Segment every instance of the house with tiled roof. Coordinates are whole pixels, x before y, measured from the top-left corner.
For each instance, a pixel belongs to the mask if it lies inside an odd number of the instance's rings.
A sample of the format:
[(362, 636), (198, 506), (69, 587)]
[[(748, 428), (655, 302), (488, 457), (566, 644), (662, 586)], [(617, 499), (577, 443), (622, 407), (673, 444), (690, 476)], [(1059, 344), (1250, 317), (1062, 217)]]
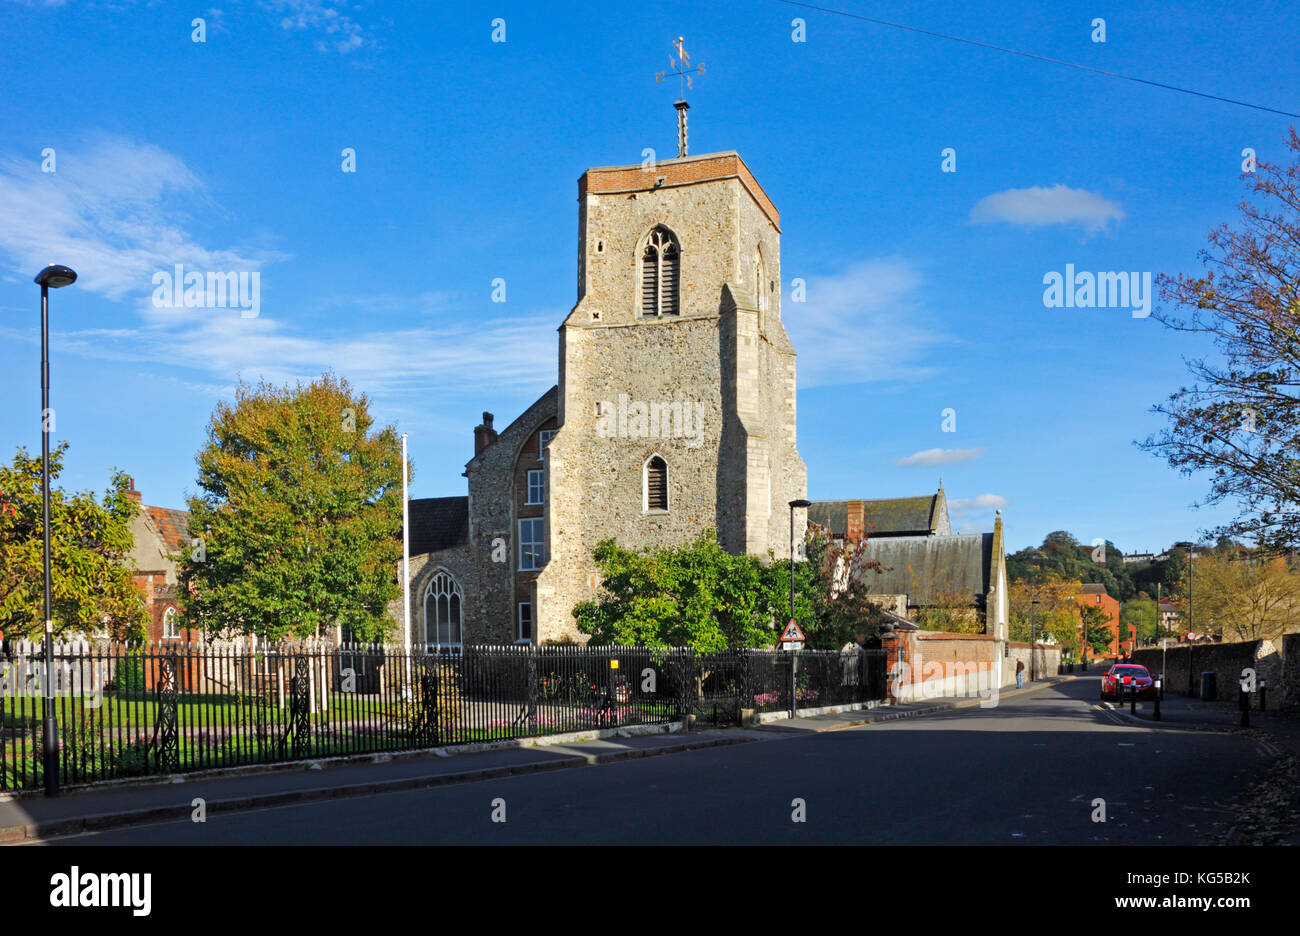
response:
[(951, 531), (945, 492), (941, 484), (934, 495), (893, 498), (829, 501), (814, 501), (808, 509), (808, 521), (830, 530), (836, 538), (857, 541), (865, 534), (867, 538), (950, 535)]
[(1081, 606), (1092, 606), (1100, 608), (1106, 616), (1104, 625), (1111, 634), (1108, 651), (1111, 656), (1118, 657), (1126, 650), (1130, 652), (1136, 649), (1137, 641), (1136, 625), (1128, 625), (1127, 633), (1121, 637), (1122, 627), (1120, 620), (1120, 601), (1109, 595), (1105, 585), (1100, 583), (1087, 583), (1082, 586), (1081, 593), (1076, 599), (1076, 603)]
[(879, 564), (879, 571), (864, 565), (855, 566), (854, 577), (866, 583), (868, 594), (878, 596), (883, 606), (916, 621), (926, 609), (967, 607), (984, 626), (984, 632), (999, 641), (1006, 640), (1009, 611), (1002, 516), (998, 510), (992, 533), (952, 534), (943, 482), (933, 495), (870, 500), (814, 501), (808, 509), (809, 522), (823, 527), (836, 539), (862, 545), (862, 559)]
[(187, 511), (143, 504), (141, 492), (135, 489), (133, 480), (128, 495), (142, 507), (132, 522), (133, 547), (128, 557), (131, 564), (133, 581), (142, 593), (142, 600), (149, 613), (148, 639), (155, 642), (198, 640), (198, 631), (181, 626), (177, 586), (177, 557), (190, 543)]

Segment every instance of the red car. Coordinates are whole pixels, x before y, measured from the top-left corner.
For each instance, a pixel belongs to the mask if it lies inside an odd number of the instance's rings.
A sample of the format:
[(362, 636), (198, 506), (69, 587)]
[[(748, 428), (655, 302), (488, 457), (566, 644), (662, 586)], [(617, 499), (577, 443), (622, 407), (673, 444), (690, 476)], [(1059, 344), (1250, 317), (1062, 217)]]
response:
[(1154, 700), (1156, 696), (1155, 681), (1145, 666), (1134, 664), (1116, 664), (1101, 678), (1101, 700), (1114, 699), (1126, 702), (1135, 692), (1138, 699)]

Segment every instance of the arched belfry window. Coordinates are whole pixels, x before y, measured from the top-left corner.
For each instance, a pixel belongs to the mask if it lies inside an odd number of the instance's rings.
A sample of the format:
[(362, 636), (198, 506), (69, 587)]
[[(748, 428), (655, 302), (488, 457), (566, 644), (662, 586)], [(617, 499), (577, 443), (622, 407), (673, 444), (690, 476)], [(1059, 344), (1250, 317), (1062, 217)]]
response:
[(645, 241), (640, 260), (641, 313), (646, 316), (679, 315), (680, 247), (676, 238), (668, 228), (659, 224), (650, 232)]
[(645, 464), (644, 473), (644, 502), (646, 511), (667, 511), (669, 507), (668, 484), (668, 468), (665, 460), (660, 455), (652, 455)]
[(445, 572), (440, 571), (435, 575), (426, 588), (424, 595), (425, 640), (427, 644), (443, 647), (460, 647), (462, 642), (461, 590), (453, 578)]

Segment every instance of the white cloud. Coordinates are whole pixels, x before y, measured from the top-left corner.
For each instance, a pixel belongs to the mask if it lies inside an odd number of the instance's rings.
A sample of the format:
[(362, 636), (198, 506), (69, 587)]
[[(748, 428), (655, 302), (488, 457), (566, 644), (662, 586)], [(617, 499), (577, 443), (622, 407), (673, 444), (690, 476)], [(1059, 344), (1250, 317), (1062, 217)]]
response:
[[(800, 388), (921, 378), (932, 375), (935, 369), (920, 363), (928, 349), (948, 339), (918, 323), (922, 278), (913, 264), (899, 257), (858, 262), (836, 275), (806, 278), (806, 302), (783, 301), (783, 319), (798, 356), (798, 381)], [(787, 277), (799, 276), (786, 270)]]
[(317, 39), (314, 47), (319, 51), (327, 51), (331, 46), (342, 55), (364, 46), (373, 45), (374, 41), (364, 28), (341, 10), (347, 6), (346, 2), (332, 2), (328, 0), (274, 0), (269, 6), (273, 11), (284, 14), (279, 24), (284, 30), (323, 33), (329, 40)]
[(1031, 228), (1062, 224), (1079, 224), (1088, 234), (1104, 230), (1110, 222), (1123, 219), (1126, 215), (1119, 204), (1094, 193), (1079, 189), (1073, 189), (1059, 183), (1049, 188), (1040, 186), (1021, 189), (1010, 189), (987, 196), (975, 204), (970, 213), (970, 221), (974, 223), (1004, 222)]
[(970, 449), (950, 449), (934, 448), (916, 452), (911, 455), (896, 459), (893, 463), (897, 466), (929, 466), (954, 464), (974, 460), (985, 454), (986, 448)]
[[(1001, 495), (986, 493), (970, 498), (954, 498), (948, 502), (950, 520), (960, 533), (990, 532), (995, 518), (987, 512), (1008, 506), (1009, 501)], [(981, 521), (970, 516), (984, 511), (985, 519)]]
[(963, 511), (973, 509), (988, 509), (1005, 507), (1009, 504), (1008, 500), (1000, 495), (985, 493), (972, 498), (959, 498), (948, 501), (949, 509), (956, 511)]
[[(59, 150), (56, 174), (41, 174), (38, 159), (0, 158), (0, 252), (12, 258), (15, 272), (27, 279), (48, 262), (64, 262), (79, 272), (78, 288), (135, 306), (136, 320), (117, 316), (122, 326), (55, 332), (55, 347), (86, 358), (166, 365), (195, 372), (180, 385), (230, 391), (238, 379), (290, 383), (332, 370), (375, 395), (482, 393), (484, 387), (543, 391), (555, 382), (557, 361), (555, 327), (562, 310), (429, 329), (425, 322), (453, 319), (461, 299), (444, 291), (398, 296), (332, 297), (327, 304), (336, 320), (339, 305), (356, 310), (348, 322), (366, 322), (377, 308), (402, 308), (407, 312), (399, 329), (318, 326), (319, 317), (299, 315), (299, 307), (275, 306), (274, 277), (264, 274), (260, 316), (243, 319), (238, 309), (156, 308), (151, 303), (153, 273), (181, 263), (189, 270), (255, 271), (288, 255), (205, 246), (184, 228), (190, 204), (198, 202), (208, 212), (222, 210), (206, 196), (202, 182), (179, 158), (155, 146), (101, 136), (80, 152)], [(39, 340), (34, 329), (0, 328), (0, 336), (29, 342)], [(288, 324), (295, 320), (312, 321), (310, 329)]]
[(194, 207), (209, 211), (213, 206), (200, 181), (179, 158), (157, 147), (108, 136), (92, 138), (80, 152), (63, 148), (56, 150), (56, 173), (42, 173), (40, 159), (0, 158), (0, 251), (13, 257), (20, 271), (30, 276), (50, 262), (66, 263), (81, 274), (77, 286), (113, 299), (150, 292), (153, 272), (181, 263), (192, 269), (252, 271), (280, 255), (256, 257), (237, 249), (210, 249), (199, 244), (182, 227)]

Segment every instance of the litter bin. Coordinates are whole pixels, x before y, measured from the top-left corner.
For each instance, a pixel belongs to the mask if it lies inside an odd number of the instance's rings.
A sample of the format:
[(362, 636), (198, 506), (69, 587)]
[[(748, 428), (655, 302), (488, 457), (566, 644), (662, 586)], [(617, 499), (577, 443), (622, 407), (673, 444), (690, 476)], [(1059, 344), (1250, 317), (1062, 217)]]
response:
[(1215, 701), (1217, 697), (1216, 673), (1211, 671), (1201, 673), (1200, 694), (1201, 701)]

